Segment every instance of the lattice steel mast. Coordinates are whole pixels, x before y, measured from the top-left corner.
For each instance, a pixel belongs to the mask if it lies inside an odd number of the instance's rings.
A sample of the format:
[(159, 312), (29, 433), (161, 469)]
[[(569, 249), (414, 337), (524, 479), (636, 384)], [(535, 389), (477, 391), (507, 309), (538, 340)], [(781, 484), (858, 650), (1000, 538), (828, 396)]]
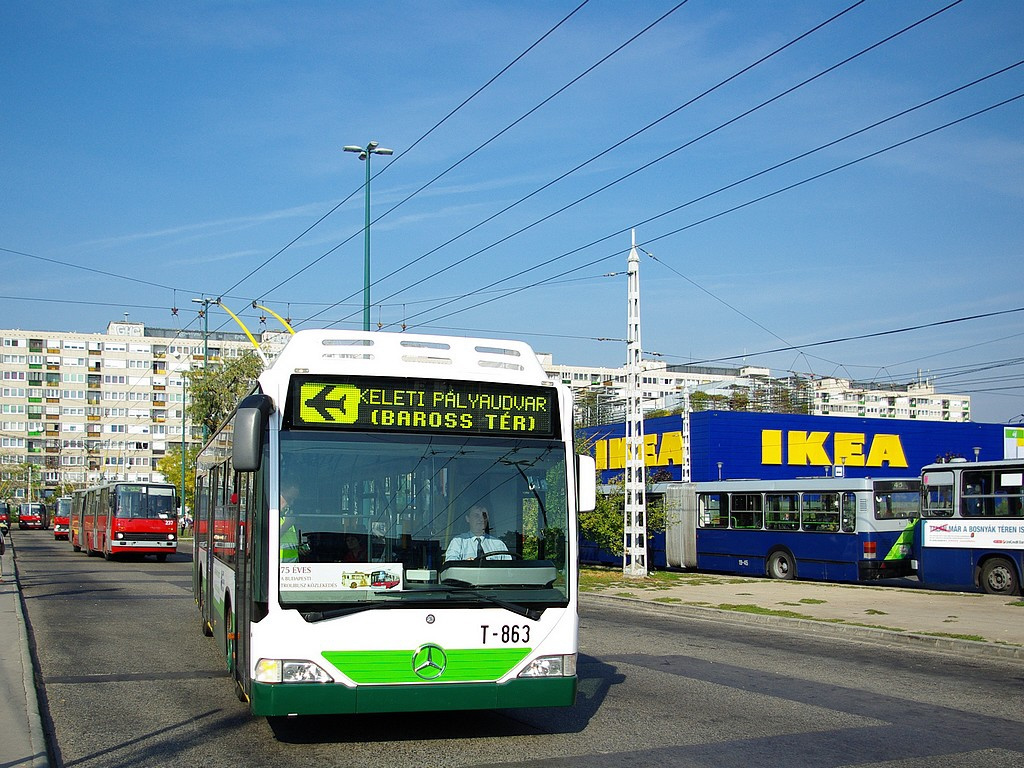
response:
[(642, 403), (642, 356), (640, 310), (639, 259), (634, 230), (632, 234), (632, 245), (628, 258), (627, 274), (628, 278), (626, 420), (626, 458), (624, 492), (624, 531), (623, 572), (625, 576), (647, 577), (646, 542), (645, 454)]

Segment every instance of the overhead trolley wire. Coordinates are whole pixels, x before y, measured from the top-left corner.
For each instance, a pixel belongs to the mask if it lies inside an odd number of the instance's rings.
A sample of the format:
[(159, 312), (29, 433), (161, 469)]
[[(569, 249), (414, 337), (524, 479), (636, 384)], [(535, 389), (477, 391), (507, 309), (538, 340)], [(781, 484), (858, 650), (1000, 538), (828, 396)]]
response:
[[(713, 196), (840, 143), (961, 91), (1024, 64), (1022, 60), (946, 93), (831, 141), (681, 204), (606, 235), (576, 248), (490, 283), (475, 291), (464, 294), (458, 299), (449, 300), (433, 309), (438, 309), (460, 299), (467, 298), (524, 275), (621, 235), (633, 229), (649, 224)], [(830, 169), (668, 232), (644, 240), (644, 245), (648, 245), (808, 183), (980, 115), (1021, 98), (1020, 94), (942, 125)], [(626, 251), (620, 249), (604, 257), (588, 262), (586, 266), (591, 266), (621, 255)], [(482, 305), (478, 303), (432, 319), (436, 321)], [(551, 279), (561, 278), (580, 268), (576, 268), (553, 275)], [(545, 283), (541, 281), (508, 293), (518, 292)], [(431, 310), (425, 310), (412, 316), (408, 320)]]
[[(453, 164), (373, 220), (376, 223), (418, 194), (426, 189), (536, 112), (656, 26), (689, 1), (683, 0), (675, 6), (615, 48), (586, 69), (543, 99), (533, 107), (469, 152)], [(521, 200), (506, 208), (406, 264), (397, 270), (370, 284), (374, 285), (402, 271), (487, 223), (545, 188), (543, 187)], [(300, 274), (328, 254), (325, 254), (275, 287), (279, 287)], [(335, 306), (339, 305), (358, 294), (352, 293), (339, 301)], [(556, 182), (552, 181), (547, 186)]]
[(944, 326), (957, 323), (995, 317), (1024, 312), (1024, 307), (1015, 308), (971, 315), (888, 330), (848, 336), (784, 347), (721, 357), (708, 358), (691, 363), (697, 365), (712, 362), (730, 360), (804, 349), (846, 342), (876, 338), (913, 331)]
[[(696, 102), (707, 96), (851, 11), (867, 0), (858, 0), (853, 4), (823, 21), (694, 97), (595, 155), (551, 180), (540, 187), (430, 250), (374, 281), (372, 286), (396, 275), (474, 231), (608, 154)], [(618, 179), (590, 194), (481, 250), (471, 254), (430, 275), (400, 289), (385, 297), (382, 301), (389, 299), (455, 267), (518, 234), (557, 215), (579, 203), (657, 162), (663, 157)], [(560, 93), (630, 43), (666, 18), (666, 14), (639, 32), (580, 75), (556, 91), (512, 124), (516, 124)], [(353, 293), (341, 300), (339, 304), (357, 295)], [(508, 130), (506, 128), (482, 146)], [(680, 7), (681, 3), (668, 13), (674, 12)]]
[[(1024, 97), (1022, 93), (916, 135), (809, 177), (729, 208), (686, 225), (646, 240), (644, 244), (656, 242), (771, 198), (895, 149), (1011, 103)], [(672, 209), (603, 237), (502, 279), (491, 283), (475, 292), (462, 296), (464, 298), (489, 289), (501, 283), (548, 265), (599, 243), (620, 235), (632, 228), (658, 219), (684, 206)], [(563, 278), (583, 267), (575, 267), (532, 284), (506, 292), (501, 298), (544, 284), (549, 279)], [(434, 322), (497, 300), (493, 298), (449, 312), (428, 322)], [(588, 262), (585, 266), (592, 266), (607, 260), (621, 256), (625, 251), (620, 249), (613, 253)]]
[[(401, 292), (421, 284), (529, 230), (551, 219), (589, 199), (687, 148), (826, 75), (910, 31), (961, 3), (964, 0), (954, 0), (949, 4), (906, 26), (852, 55), (788, 88), (758, 104), (626, 174), (571, 202), (492, 243), (386, 297), (393, 298)], [(632, 225), (616, 232), (613, 236), (621, 234), (638, 225)], [(485, 288), (490, 288), (510, 278), (489, 283)], [(458, 300), (453, 299), (434, 308), (439, 309)], [(603, 238), (582, 247), (589, 247), (607, 238)], [(824, 23), (828, 23), (842, 15), (838, 14)], [(466, 298), (475, 292), (470, 292), (460, 298)], [(426, 310), (415, 315), (425, 314)], [(857, 6), (851, 6), (845, 12)], [(813, 29), (818, 29), (823, 25), (819, 25)], [(810, 33), (804, 33), (801, 38)]]
[[(582, 2), (513, 59), (418, 138), (407, 148), (399, 152), (392, 161), (372, 174), (371, 180), (375, 179), (412, 150), (532, 51), (564, 24), (587, 4), (588, 0)], [(253, 270), (234, 284), (229, 290), (233, 290), (280, 255), (363, 189), (364, 185), (360, 185), (342, 200), (291, 241)], [(295, 278), (362, 233), (360, 229), (296, 272), (262, 294), (271, 293)], [(371, 224), (388, 214), (456, 167), (470, 155), (467, 156), (440, 174), (379, 217), (373, 220)]]

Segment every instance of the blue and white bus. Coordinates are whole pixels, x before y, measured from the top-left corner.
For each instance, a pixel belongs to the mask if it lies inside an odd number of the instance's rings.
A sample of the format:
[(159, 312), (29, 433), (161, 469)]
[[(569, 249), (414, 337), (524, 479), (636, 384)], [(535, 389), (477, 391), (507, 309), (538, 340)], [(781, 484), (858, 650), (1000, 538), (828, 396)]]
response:
[[(197, 465), (194, 583), (204, 633), (215, 636), (240, 697), (254, 714), (271, 716), (572, 705), (577, 689), (577, 510), (593, 508), (596, 470), (592, 457), (574, 455), (570, 389), (550, 381), (533, 351), (521, 342), (403, 334), (311, 330), (296, 333), (200, 454)], [(467, 537), (467, 526), (477, 540), (456, 559), (444, 559), (453, 538)]]
[(800, 578), (848, 582), (908, 576), (912, 571), (913, 530), (919, 518), (919, 479), (840, 478), (830, 477), (789, 480), (736, 480), (679, 484), (666, 490), (668, 521), (666, 551), (669, 566), (781, 579)]
[(1021, 582), (1024, 571), (1024, 461), (1018, 459), (980, 462), (957, 460), (948, 463), (927, 465), (922, 471), (920, 532), (915, 539), (915, 553), (918, 577), (923, 584), (930, 586), (982, 591), (990, 594), (1017, 595), (1021, 593)]

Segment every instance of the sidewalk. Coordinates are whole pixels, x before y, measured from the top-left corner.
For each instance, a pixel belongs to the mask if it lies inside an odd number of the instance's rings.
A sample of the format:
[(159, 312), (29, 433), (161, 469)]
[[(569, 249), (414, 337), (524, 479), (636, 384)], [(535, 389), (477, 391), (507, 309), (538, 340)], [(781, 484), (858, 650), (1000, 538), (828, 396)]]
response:
[(1024, 598), (920, 589), (912, 579), (882, 583), (848, 584), (746, 578), (705, 574), (660, 572), (641, 582), (627, 580), (618, 573), (611, 578), (589, 579), (585, 576), (581, 599), (614, 600), (637, 602), (712, 620), (799, 624), (812, 633), (855, 635), (880, 641), (915, 644), (1008, 658), (1024, 659)]
[(34, 676), (22, 606), (16, 579), (14, 551), (10, 538), (6, 538), (7, 547), (2, 564), (3, 580), (0, 584), (0, 724), (0, 768), (48, 768), (49, 763), (34, 682)]

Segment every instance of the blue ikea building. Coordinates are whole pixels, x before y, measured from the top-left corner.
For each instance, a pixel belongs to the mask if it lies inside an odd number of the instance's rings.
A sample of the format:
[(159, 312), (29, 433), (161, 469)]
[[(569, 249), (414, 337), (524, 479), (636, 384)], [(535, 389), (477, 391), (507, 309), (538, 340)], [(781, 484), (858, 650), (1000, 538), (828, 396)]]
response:
[[(1024, 429), (994, 424), (740, 412), (712, 410), (690, 413), (688, 435), (681, 415), (645, 419), (645, 466), (650, 482), (690, 480), (695, 482), (722, 479), (784, 479), (843, 474), (849, 477), (917, 477), (924, 465), (956, 457), (987, 460), (1024, 456)], [(579, 429), (578, 436), (585, 440), (596, 459), (604, 483), (622, 474), (625, 461), (625, 423)], [(583, 541), (581, 551), (584, 561), (621, 562)], [(652, 566), (665, 565), (663, 536), (650, 536)], [(689, 465), (689, 478), (683, 470)]]

